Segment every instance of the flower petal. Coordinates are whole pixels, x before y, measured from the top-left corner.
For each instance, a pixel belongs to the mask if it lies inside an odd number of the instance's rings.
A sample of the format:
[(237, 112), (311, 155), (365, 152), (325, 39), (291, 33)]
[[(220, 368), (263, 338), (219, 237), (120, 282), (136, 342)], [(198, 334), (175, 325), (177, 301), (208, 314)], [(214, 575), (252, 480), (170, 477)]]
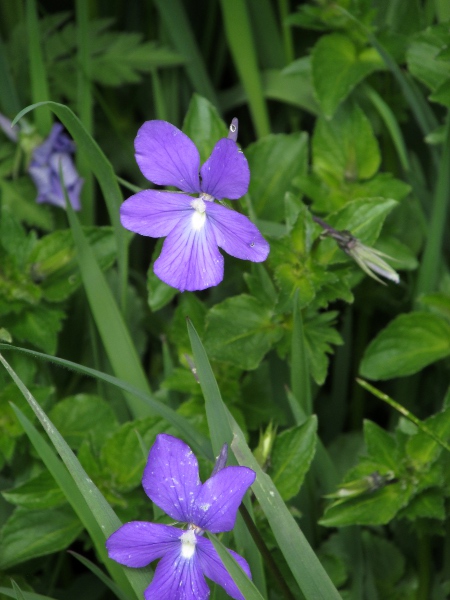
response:
[[(199, 538), (197, 544), (197, 554), (200, 565), (204, 575), (225, 589), (228, 595), (237, 600), (244, 600), (244, 597), (223, 564), (222, 560), (217, 553), (211, 541), (204, 538)], [(228, 550), (239, 564), (251, 580), (251, 574), (249, 566), (246, 560), (234, 551)]]
[(164, 242), (161, 254), (154, 264), (154, 272), (160, 279), (169, 285), (181, 291), (191, 291), (202, 290), (219, 284), (223, 280), (224, 260), (218, 249), (213, 230), (206, 215), (203, 225), (199, 229), (193, 219), (199, 215), (198, 211), (192, 210), (192, 215), (179, 221)]
[(139, 568), (147, 565), (154, 560), (160, 558), (175, 547), (179, 553), (180, 545), (180, 537), (183, 531), (167, 525), (136, 521), (125, 524), (121, 527), (108, 538), (106, 542), (106, 547), (110, 558), (121, 564), (131, 567)]
[(165, 121), (154, 120), (145, 122), (139, 130), (135, 141), (136, 159), (141, 171), (147, 179), (158, 185), (169, 185), (174, 186), (186, 192), (195, 193), (200, 192), (199, 172), (200, 160), (198, 151), (192, 140), (176, 127)]
[(267, 258), (270, 248), (268, 243), (263, 237), (256, 226), (244, 215), (216, 203), (208, 203), (207, 209), (209, 221), (214, 229), (214, 233), (218, 246), (225, 250), (230, 255), (240, 259), (256, 262), (262, 262)]
[(127, 229), (139, 234), (152, 237), (162, 237), (167, 236), (170, 232), (181, 219), (186, 216), (187, 210), (191, 216), (193, 210), (191, 206), (192, 198), (187, 195), (153, 190), (144, 190), (128, 198), (120, 207), (120, 217), (122, 225)]
[(203, 576), (196, 552), (191, 558), (186, 558), (182, 557), (178, 548), (166, 554), (158, 564), (152, 581), (149, 587), (145, 590), (144, 594), (145, 600), (205, 600), (209, 597), (210, 591)]
[(192, 506), (201, 484), (199, 476), (197, 459), (188, 445), (176, 438), (166, 434), (159, 434), (150, 451), (142, 482), (145, 491), (151, 500), (170, 516), (178, 521), (190, 523)]
[(226, 198), (231, 199), (237, 199), (243, 196), (247, 192), (250, 179), (250, 173), (247, 160), (242, 152), (234, 141), (230, 139), (224, 138), (217, 142), (210, 156), (202, 167), (200, 172), (202, 181), (201, 186), (202, 191), (218, 199)]
[(256, 476), (254, 471), (246, 467), (236, 466), (230, 466), (223, 469), (208, 479), (202, 486), (195, 500), (192, 515), (194, 524), (213, 533), (228, 531), (234, 527), (237, 511), (244, 495), (254, 481)]

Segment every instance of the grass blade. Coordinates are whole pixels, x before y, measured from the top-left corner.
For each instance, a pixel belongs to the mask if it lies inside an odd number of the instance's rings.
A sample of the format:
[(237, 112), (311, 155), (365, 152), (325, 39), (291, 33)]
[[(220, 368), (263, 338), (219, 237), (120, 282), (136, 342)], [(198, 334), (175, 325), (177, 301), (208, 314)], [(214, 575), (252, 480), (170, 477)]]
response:
[(87, 568), (112, 591), (119, 600), (129, 600), (129, 596), (126, 595), (99, 567), (83, 556), (73, 551), (68, 551), (72, 555)]
[[(33, 103), (41, 103), (50, 99), (47, 76), (42, 53), (42, 46), (40, 36), (40, 29), (35, 0), (26, 0), (26, 24), (28, 43), (28, 51), (30, 66), (31, 90), (31, 95)], [(40, 134), (44, 136), (48, 135), (52, 125), (51, 115), (47, 111), (39, 110), (36, 114), (36, 124)]]
[(219, 106), (214, 87), (210, 80), (200, 51), (195, 37), (185, 11), (183, 4), (180, 0), (155, 0), (155, 4), (158, 10), (170, 36), (173, 44), (178, 52), (183, 56), (187, 58), (185, 69), (194, 89), (201, 95), (207, 98), (217, 107)]
[(187, 420), (165, 404), (156, 399), (154, 396), (148, 394), (117, 378), (88, 367), (63, 359), (35, 351), (0, 343), (0, 351), (9, 350), (17, 351), (26, 355), (32, 357), (50, 362), (56, 365), (107, 383), (135, 396), (150, 407), (154, 413), (164, 418), (180, 432), (185, 437), (189, 444), (194, 449), (208, 460), (213, 461), (214, 457), (209, 440), (194, 428)]
[(444, 237), (447, 226), (448, 207), (450, 194), (450, 172), (448, 167), (450, 163), (450, 113), (448, 113), (445, 128), (445, 136), (442, 154), (440, 160), (440, 165), (438, 170), (437, 181), (427, 237), (424, 252), (418, 274), (416, 294), (417, 296), (424, 293), (435, 291), (438, 280), (442, 270), (442, 257)]
[(3, 112), (9, 117), (10, 117), (17, 113), (20, 109), (20, 105), (18, 95), (10, 71), (9, 66), (7, 62), (4, 43), (0, 36), (0, 81), (2, 82), (0, 86), (0, 105)]
[(37, 107), (46, 106), (56, 114), (77, 143), (78, 151), (84, 154), (87, 162), (91, 167), (98, 181), (107, 206), (110, 219), (114, 229), (117, 248), (119, 275), (121, 287), (121, 306), (125, 307), (125, 302), (127, 283), (127, 235), (120, 223), (119, 209), (123, 199), (113, 168), (103, 152), (74, 113), (66, 106), (53, 102), (44, 102), (28, 106), (15, 117), (13, 124), (26, 114)]
[(122, 524), (101, 493), (85, 472), (75, 455), (48, 417), (4, 357), (0, 353), (0, 361), (3, 365), (25, 398), (46, 432), (64, 463), (67, 469), (63, 467), (37, 430), (19, 409), (14, 407), (15, 412), (31, 441), (49, 470), (65, 494), (67, 499), (90, 533), (97, 550), (101, 556), (105, 557), (105, 562), (120, 582), (124, 581), (123, 574), (139, 597), (148, 581), (148, 575), (142, 572), (125, 571), (106, 559), (105, 539)]
[(237, 72), (247, 95), (250, 111), (255, 129), (258, 137), (262, 137), (270, 133), (269, 115), (263, 92), (261, 78), (256, 55), (250, 20), (244, 0), (221, 0), (221, 4), (226, 36), (228, 41), (229, 48), (233, 58)]
[(221, 559), (224, 565), (246, 600), (265, 600), (254, 584), (246, 575), (232, 555), (227, 550), (225, 546), (220, 542), (216, 536), (208, 534), (208, 536)]

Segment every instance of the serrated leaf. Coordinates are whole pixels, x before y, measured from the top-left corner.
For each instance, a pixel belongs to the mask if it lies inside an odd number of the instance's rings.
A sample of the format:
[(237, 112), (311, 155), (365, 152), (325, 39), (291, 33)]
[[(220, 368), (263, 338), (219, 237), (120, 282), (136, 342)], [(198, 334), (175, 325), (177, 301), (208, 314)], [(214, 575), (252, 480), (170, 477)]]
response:
[(440, 85), (450, 78), (450, 60), (446, 60), (439, 56), (440, 52), (448, 46), (450, 39), (449, 40), (448, 28), (444, 23), (433, 27), (430, 27), (413, 38), (406, 55), (409, 70), (418, 79), (427, 85), (432, 91), (436, 91)]
[(210, 356), (218, 360), (233, 364), (247, 370), (256, 369), (265, 355), (282, 335), (282, 331), (279, 325), (274, 320), (274, 312), (252, 297), (244, 294), (239, 296), (232, 297), (213, 307), (207, 314), (207, 325), (205, 339), (205, 345)]
[(324, 114), (328, 118), (332, 117), (338, 106), (365, 77), (376, 70), (384, 67), (384, 62), (374, 48), (364, 48), (359, 51), (354, 42), (348, 37), (339, 33), (328, 35), (320, 37), (312, 52), (312, 71), (315, 90)]
[(312, 141), (313, 169), (321, 178), (334, 177), (338, 181), (353, 181), (369, 179), (374, 176), (380, 166), (380, 154), (378, 144), (370, 122), (360, 107), (352, 102), (347, 102), (339, 108), (332, 119), (319, 118), (316, 125)]
[(270, 475), (284, 501), (286, 501), (295, 496), (299, 491), (305, 476), (308, 471), (315, 453), (316, 445), (317, 418), (314, 414), (303, 424), (288, 430), (284, 431), (276, 437), (275, 443), (271, 457), (271, 464)]
[(409, 314), (401, 314), (392, 321), (376, 337), (367, 347), (360, 365), (360, 372), (363, 377), (376, 380), (381, 380), (410, 375), (419, 371), (426, 366), (450, 355), (450, 325), (447, 320), (433, 314), (422, 312), (413, 312)]
[(322, 385), (326, 378), (329, 360), (327, 354), (334, 352), (331, 345), (342, 345), (342, 340), (334, 325), (337, 313), (334, 311), (324, 313), (318, 313), (308, 317), (304, 322), (304, 326), (305, 338), (307, 345), (311, 375), (318, 385)]

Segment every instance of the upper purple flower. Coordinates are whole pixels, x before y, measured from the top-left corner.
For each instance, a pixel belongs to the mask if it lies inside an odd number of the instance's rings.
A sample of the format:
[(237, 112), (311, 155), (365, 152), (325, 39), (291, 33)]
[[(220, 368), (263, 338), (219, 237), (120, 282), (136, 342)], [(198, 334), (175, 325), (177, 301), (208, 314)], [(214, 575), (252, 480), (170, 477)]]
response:
[(60, 169), (71, 205), (76, 211), (81, 208), (79, 197), (83, 183), (77, 172), (72, 159), (72, 155), (75, 150), (75, 145), (63, 131), (63, 126), (59, 123), (55, 123), (52, 128), (49, 135), (44, 142), (34, 149), (28, 171), (37, 188), (38, 194), (36, 201), (40, 203), (48, 203), (65, 208), (66, 204), (64, 195), (60, 180)]
[[(220, 204), (214, 203), (214, 199), (238, 199), (247, 192), (250, 176), (247, 160), (235, 142), (237, 134), (237, 119), (233, 125), (231, 138), (223, 138), (217, 142), (209, 158), (200, 169), (200, 158), (198, 150), (190, 138), (169, 122), (153, 120), (145, 123), (139, 130), (135, 141), (136, 159), (141, 171), (147, 179), (158, 185), (177, 187), (185, 193), (151, 190), (144, 190), (131, 197), (122, 204), (120, 212), (122, 225), (133, 232), (152, 237), (166, 237), (161, 253), (154, 265), (154, 272), (163, 281), (181, 291), (202, 290), (220, 283), (223, 279), (224, 261), (218, 247), (237, 258), (258, 262), (265, 261), (269, 251), (269, 246), (255, 225), (246, 217)], [(187, 194), (199, 194), (195, 198)]]
[[(199, 478), (198, 462), (191, 449), (183, 441), (166, 434), (159, 434), (149, 454), (142, 481), (145, 492), (153, 502), (175, 520), (188, 524), (184, 530), (167, 525), (136, 521), (125, 524), (108, 538), (106, 545), (110, 558), (129, 567), (144, 567), (154, 560), (161, 558), (151, 583), (144, 593), (145, 600), (203, 600), (209, 597), (210, 592), (204, 576), (223, 587), (232, 598), (244, 600), (243, 596), (225, 568), (211, 541), (202, 537), (205, 530), (216, 533), (232, 530), (235, 522), (237, 510), (245, 493), (255, 480), (255, 473), (249, 467), (229, 466), (217, 471), (203, 485)], [(251, 574), (247, 562), (235, 552), (228, 550), (250, 578)]]

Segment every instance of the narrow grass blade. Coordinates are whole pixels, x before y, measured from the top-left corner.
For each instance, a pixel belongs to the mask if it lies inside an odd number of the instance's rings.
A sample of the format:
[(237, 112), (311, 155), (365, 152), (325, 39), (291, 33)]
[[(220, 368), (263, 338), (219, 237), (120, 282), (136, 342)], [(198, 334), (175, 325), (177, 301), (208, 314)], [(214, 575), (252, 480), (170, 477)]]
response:
[[(230, 444), (232, 437), (232, 431), (228, 425), (227, 410), (223, 402), (218, 386), (202, 343), (189, 318), (187, 322), (189, 336), (193, 352), (197, 374), (205, 400), (205, 406), (214, 455), (218, 456), (224, 443)], [(266, 587), (263, 568), (260, 554), (239, 514), (234, 533), (240, 547), (244, 548), (246, 557), (250, 565), (254, 580), (258, 588), (264, 592)], [(253, 517), (251, 505), (246, 502), (247, 509)]]
[(123, 199), (113, 168), (103, 152), (74, 113), (66, 106), (53, 102), (44, 102), (28, 106), (15, 117), (13, 124), (26, 114), (37, 107), (46, 106), (55, 113), (75, 140), (79, 152), (84, 154), (87, 162), (91, 167), (99, 183), (114, 230), (117, 247), (119, 274), (121, 286), (121, 307), (125, 306), (125, 301), (127, 282), (127, 235), (120, 223), (119, 209)]
[(262, 137), (270, 133), (269, 115), (263, 91), (259, 67), (256, 54), (251, 25), (246, 5), (244, 0), (221, 0), (221, 5), (226, 35), (230, 51), (232, 55), (237, 72), (247, 95), (252, 120), (258, 137)]
[(296, 581), (307, 600), (339, 600), (340, 596), (330, 579), (278, 492), (270, 477), (263, 472), (247, 445), (243, 433), (230, 414), (228, 421), (232, 429), (234, 437), (231, 447), (239, 463), (253, 469), (256, 473), (257, 477), (252, 489), (260, 505), (268, 520), (279, 547)]
[(253, 583), (244, 572), (231, 554), (227, 550), (225, 546), (220, 542), (216, 536), (208, 534), (208, 536), (221, 559), (224, 565), (246, 600), (264, 600), (264, 598)]
[[(81, 275), (88, 300), (106, 352), (112, 367), (116, 375), (123, 380), (148, 393), (151, 391), (134, 344), (111, 291), (91, 249), (76, 215), (69, 202), (67, 202), (67, 212), (74, 239)], [(127, 401), (132, 414), (136, 417), (143, 416), (151, 412), (132, 396), (127, 395)]]
[[(43, 595), (28, 591), (24, 591), (22, 594), (25, 600), (56, 600), (48, 596)], [(2, 586), (0, 589), (0, 593), (12, 598), (16, 598), (16, 594), (14, 588), (7, 588)]]
[(83, 556), (73, 551), (68, 552), (75, 557), (79, 561), (87, 568), (101, 581), (110, 589), (119, 600), (129, 600), (129, 596), (122, 591), (119, 586), (116, 585), (99, 567)]
[(442, 270), (442, 257), (444, 237), (447, 227), (447, 222), (450, 193), (450, 114), (448, 112), (445, 127), (445, 137), (438, 172), (434, 198), (425, 249), (419, 271), (417, 283), (416, 296), (425, 293), (435, 291), (438, 280)]
[(135, 396), (150, 407), (153, 412), (164, 418), (172, 425), (176, 428), (194, 450), (208, 460), (213, 461), (214, 457), (209, 440), (194, 428), (187, 420), (165, 404), (161, 402), (153, 396), (145, 393), (129, 384), (114, 377), (91, 368), (60, 358), (38, 352), (5, 344), (0, 344), (0, 351), (9, 350), (14, 350), (34, 358), (47, 361), (56, 365), (107, 383)]
[(388, 404), (398, 412), (418, 427), (424, 433), (429, 436), (443, 448), (450, 452), (450, 445), (439, 437), (422, 421), (407, 409), (387, 395), (376, 388), (364, 380), (357, 378), (356, 380), (358, 384), (378, 398)]
[(219, 106), (214, 87), (210, 80), (200, 51), (195, 37), (185, 11), (183, 4), (180, 0), (155, 0), (155, 4), (159, 12), (174, 46), (179, 53), (187, 59), (185, 67), (188, 76), (194, 89), (201, 95), (207, 98), (217, 107)]
[[(93, 134), (93, 102), (91, 90), (90, 67), (90, 47), (89, 24), (89, 0), (76, 0), (76, 13), (77, 63), (77, 107), (80, 120), (89, 135)], [(94, 192), (92, 172), (87, 158), (84, 153), (80, 152), (76, 156), (77, 166), (80, 173), (84, 179), (84, 183), (81, 195), (81, 201), (82, 207), (81, 218), (83, 225), (92, 225), (94, 222), (94, 215), (95, 211), (94, 202)]]
[(377, 92), (371, 87), (367, 85), (364, 85), (363, 90), (365, 94), (379, 114), (390, 134), (393, 143), (396, 149), (401, 165), (405, 172), (409, 172), (411, 169), (406, 147), (401, 130), (395, 117), (391, 109)]
[(256, 50), (257, 55), (259, 59), (261, 68), (265, 69), (276, 68), (282, 68), (286, 65), (280, 31), (273, 4), (270, 0), (246, 0), (251, 23), (253, 28)]
[(118, 582), (125, 583), (123, 573), (137, 594), (142, 593), (144, 587), (148, 581), (144, 573), (126, 571), (106, 559), (105, 539), (122, 524), (101, 493), (85, 472), (77, 458), (38, 403), (6, 360), (0, 354), (0, 361), (3, 365), (25, 398), (52, 442), (64, 463), (67, 471), (62, 465), (38, 431), (18, 408), (13, 407), (16, 415), (37, 451), (52, 475), (60, 486), (70, 504), (90, 533), (99, 555), (103, 557), (111, 572)]
[(302, 408), (304, 413), (309, 416), (312, 412), (312, 405), (310, 375), (307, 357), (307, 352), (304, 334), (302, 315), (299, 306), (299, 293), (297, 289), (294, 299), (293, 326), (291, 352), (291, 388), (294, 396)]
[[(31, 95), (33, 103), (38, 103), (50, 100), (47, 77), (42, 52), (42, 46), (40, 36), (40, 30), (35, 0), (26, 0), (26, 24), (28, 43), (28, 50), (30, 66), (31, 90)], [(38, 110), (36, 114), (36, 124), (41, 135), (45, 136), (49, 133), (52, 123), (51, 117), (48, 111)]]
[(3, 41), (0, 36), (0, 79), (1, 83), (0, 88), (0, 103), (1, 111), (5, 113), (10, 118), (20, 110), (20, 104), (16, 88), (15, 87), (6, 58), (5, 47)]

